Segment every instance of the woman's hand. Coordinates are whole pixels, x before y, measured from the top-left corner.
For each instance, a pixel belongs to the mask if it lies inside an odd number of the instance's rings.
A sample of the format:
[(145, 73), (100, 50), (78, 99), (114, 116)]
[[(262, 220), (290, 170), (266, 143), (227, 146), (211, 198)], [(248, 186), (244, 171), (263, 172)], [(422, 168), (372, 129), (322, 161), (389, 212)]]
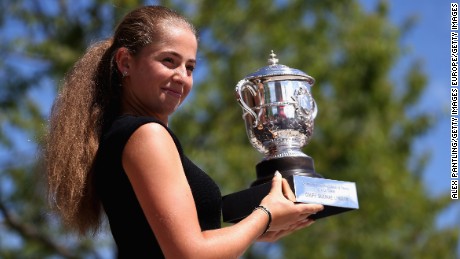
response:
[(272, 213), (272, 221), (269, 229), (265, 234), (258, 238), (259, 241), (273, 242), (300, 229), (307, 227), (314, 223), (314, 220), (308, 218), (309, 216), (318, 212), (324, 208), (323, 205), (315, 204), (295, 203), (295, 196), (285, 178), (284, 180), (280, 173), (276, 172), (272, 182), (272, 187), (268, 195), (262, 200), (261, 205), (267, 208)]
[(257, 239), (257, 241), (264, 242), (275, 242), (281, 238), (293, 233), (294, 232), (301, 229), (305, 228), (313, 224), (315, 221), (312, 219), (308, 218), (304, 220), (299, 222), (295, 225), (294, 225), (289, 229), (282, 230), (276, 231), (268, 231)]

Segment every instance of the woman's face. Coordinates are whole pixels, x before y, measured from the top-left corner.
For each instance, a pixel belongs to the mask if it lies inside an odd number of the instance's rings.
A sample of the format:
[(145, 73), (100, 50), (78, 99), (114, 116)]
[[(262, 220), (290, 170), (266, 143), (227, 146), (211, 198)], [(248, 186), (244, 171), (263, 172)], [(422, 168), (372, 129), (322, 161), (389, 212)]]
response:
[(122, 95), (122, 107), (123, 113), (128, 113), (138, 115), (142, 115), (153, 116), (167, 124), (168, 116), (176, 110), (190, 92), (193, 82), (193, 78), (192, 73), (196, 65), (197, 40), (194, 34), (187, 28), (183, 26), (175, 26), (177, 27), (168, 28), (160, 42), (155, 42), (146, 46), (135, 56), (130, 55), (126, 49), (120, 49), (117, 53), (117, 62), (119, 70), (128, 74), (123, 78)]

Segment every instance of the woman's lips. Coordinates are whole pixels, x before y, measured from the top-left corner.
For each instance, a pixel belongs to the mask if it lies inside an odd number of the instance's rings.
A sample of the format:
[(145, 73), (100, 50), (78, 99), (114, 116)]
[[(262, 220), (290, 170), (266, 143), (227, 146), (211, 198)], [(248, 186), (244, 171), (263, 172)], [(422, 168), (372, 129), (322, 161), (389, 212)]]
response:
[(181, 98), (182, 94), (180, 91), (175, 90), (167, 88), (163, 88), (164, 90), (167, 94), (177, 98)]

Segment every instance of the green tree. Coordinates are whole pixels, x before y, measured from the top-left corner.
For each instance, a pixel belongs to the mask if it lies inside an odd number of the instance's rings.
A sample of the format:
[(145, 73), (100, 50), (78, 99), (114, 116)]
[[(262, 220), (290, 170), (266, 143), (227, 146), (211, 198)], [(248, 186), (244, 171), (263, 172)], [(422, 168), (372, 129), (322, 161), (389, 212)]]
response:
[[(416, 157), (418, 168), (408, 168), (409, 160), (414, 158), (410, 148), (411, 143), (426, 132), (435, 121), (427, 114), (408, 115), (408, 111), (416, 105), (427, 82), (419, 63), (415, 61), (402, 82), (393, 82), (390, 77), (391, 70), (405, 53), (400, 40), (406, 31), (390, 23), (388, 17), (388, 6), (383, 0), (372, 13), (365, 13), (357, 1), (279, 1), (270, 5), (265, 1), (214, 1), (208, 0), (184, 9), (196, 8), (192, 15), (202, 32), (201, 51), (207, 70), (205, 81), (195, 88), (196, 96), (176, 119), (174, 127), (184, 141), (189, 153), (202, 164), (223, 187), (223, 194), (245, 188), (255, 177), (255, 165), (262, 157), (250, 146), (245, 133), (241, 113), (233, 94), (233, 89), (239, 79), (263, 66), (272, 48), (277, 52), (280, 63), (305, 71), (317, 80), (312, 92), (320, 108), (313, 139), (304, 151), (315, 159), (317, 171), (330, 178), (356, 182), (361, 208), (357, 211), (320, 220), (310, 228), (280, 241), (283, 258), (373, 258), (380, 256), (387, 258), (455, 258), (458, 229), (439, 230), (434, 227), (436, 216), (451, 203), (448, 195), (438, 198), (427, 197), (421, 178), (426, 157)], [(253, 250), (247, 253), (247, 258), (259, 255)], [(186, 119), (194, 117), (196, 124)], [(410, 27), (410, 18), (406, 25)]]
[[(449, 199), (427, 197), (421, 178), (424, 162), (419, 158), (419, 168), (409, 168), (409, 159), (414, 159), (409, 145), (427, 131), (434, 121), (426, 113), (408, 117), (407, 111), (416, 104), (425, 87), (426, 77), (416, 62), (408, 72), (404, 82), (391, 82), (390, 71), (404, 54), (399, 41), (405, 32), (389, 22), (387, 15), (389, 6), (383, 1), (373, 13), (364, 12), (357, 1), (305, 0), (277, 1), (225, 1), (203, 0), (193, 3), (178, 0), (157, 2), (181, 11), (193, 21), (200, 33), (199, 67), (195, 73), (194, 93), (174, 117), (171, 126), (180, 138), (189, 155), (217, 181), (225, 194), (245, 188), (255, 177), (255, 165), (262, 157), (248, 143), (240, 110), (233, 95), (234, 87), (239, 79), (265, 65), (270, 50), (275, 50), (281, 63), (305, 71), (316, 79), (313, 94), (319, 106), (314, 138), (304, 151), (315, 159), (317, 171), (329, 178), (357, 182), (360, 210), (320, 220), (311, 227), (264, 248), (274, 248), (262, 252), (259, 245), (247, 251), (246, 258), (266, 258), (273, 251), (280, 251), (282, 258), (373, 258), (380, 256), (387, 258), (454, 258), (459, 230), (435, 228), (434, 222), (439, 213), (451, 203)], [(0, 180), (0, 257), (13, 258), (31, 255), (42, 257), (57, 255), (65, 257), (98, 257), (103, 255), (95, 248), (111, 238), (107, 238), (94, 242), (91, 238), (80, 240), (64, 229), (46, 210), (43, 187), (39, 182), (43, 174), (34, 151), (20, 149), (16, 143), (38, 149), (46, 124), (47, 110), (43, 110), (36, 95), (51, 85), (55, 91), (61, 77), (90, 43), (110, 35), (117, 20), (127, 11), (143, 1), (125, 0), (114, 1), (96, 0), (80, 3), (60, 1), (18, 0), (13, 3), (0, 2), (0, 34), (5, 43), (0, 46), (0, 77), (4, 90), (0, 94), (0, 150), (2, 154)], [(23, 139), (29, 139), (38, 145), (24, 143)]]

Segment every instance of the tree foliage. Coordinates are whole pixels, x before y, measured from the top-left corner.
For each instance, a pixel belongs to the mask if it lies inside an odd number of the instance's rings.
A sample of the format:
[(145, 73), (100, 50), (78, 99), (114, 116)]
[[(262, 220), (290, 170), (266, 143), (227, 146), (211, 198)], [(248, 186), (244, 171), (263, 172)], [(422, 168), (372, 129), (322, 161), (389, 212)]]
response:
[[(156, 2), (177, 9), (189, 17), (199, 30), (200, 42), (194, 92), (178, 113), (173, 116), (171, 126), (180, 138), (188, 154), (216, 180), (225, 194), (245, 188), (255, 179), (255, 165), (263, 157), (248, 143), (241, 111), (234, 97), (234, 87), (241, 78), (265, 65), (271, 49), (276, 52), (281, 63), (304, 71), (316, 79), (313, 95), (319, 107), (313, 139), (304, 151), (315, 159), (316, 170), (328, 178), (357, 182), (360, 210), (319, 220), (311, 227), (271, 245), (259, 244), (246, 252), (245, 258), (273, 257), (279, 253), (282, 258), (373, 258), (380, 255), (386, 258), (455, 258), (458, 230), (435, 228), (435, 219), (451, 202), (447, 197), (429, 197), (421, 177), (426, 162), (419, 157), (416, 168), (410, 168), (409, 161), (416, 159), (411, 149), (412, 143), (432, 126), (435, 120), (427, 114), (408, 115), (408, 111), (416, 105), (425, 87), (427, 78), (417, 61), (406, 72), (405, 80), (394, 82), (389, 75), (397, 62), (406, 54), (400, 40), (405, 32), (388, 21), (389, 5), (384, 1), (380, 2), (374, 12), (365, 13), (357, 1), (308, 0), (274, 1), (226, 1), (200, 0), (193, 3), (177, 0)], [(48, 85), (57, 90), (59, 79), (90, 43), (109, 36), (119, 18), (127, 11), (141, 3), (133, 0), (115, 1), (95, 0), (77, 4), (66, 1), (56, 1), (20, 0), (13, 3), (0, 3), (0, 34), (5, 41), (0, 47), (0, 76), (4, 89), (0, 94), (0, 150), (2, 154), (0, 180), (0, 257), (9, 258), (30, 254), (46, 256), (57, 255), (68, 257), (103, 256), (96, 248), (110, 237), (95, 242), (90, 239), (79, 240), (69, 233), (46, 210), (39, 157), (29, 150), (18, 150), (17, 144), (39, 148), (48, 113), (37, 96)], [(24, 143), (24, 137), (37, 144)], [(18, 161), (18, 155), (28, 156)], [(18, 242), (6, 242), (11, 237)]]

